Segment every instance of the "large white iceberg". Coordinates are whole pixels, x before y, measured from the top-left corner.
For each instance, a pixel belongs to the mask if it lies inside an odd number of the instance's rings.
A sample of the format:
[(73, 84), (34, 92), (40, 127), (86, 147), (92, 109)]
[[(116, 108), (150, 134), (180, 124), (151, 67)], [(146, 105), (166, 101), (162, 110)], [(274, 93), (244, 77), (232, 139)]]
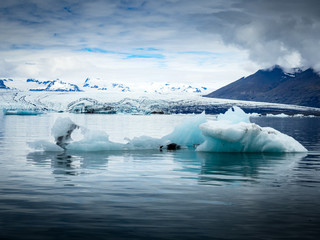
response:
[(217, 152), (304, 152), (308, 151), (301, 144), (291, 137), (269, 127), (261, 127), (256, 124), (250, 122), (248, 115), (244, 113), (239, 107), (234, 107), (228, 110), (224, 115), (219, 115), (216, 121), (209, 121), (200, 125), (201, 130), (205, 140), (201, 145), (197, 147), (196, 151)]
[(305, 152), (307, 151), (301, 144), (291, 137), (269, 127), (261, 127), (253, 123), (246, 123), (242, 122), (234, 124), (230, 124), (218, 121), (214, 122), (210, 121), (199, 126), (206, 140), (201, 145), (197, 147), (196, 151), (217, 152)]

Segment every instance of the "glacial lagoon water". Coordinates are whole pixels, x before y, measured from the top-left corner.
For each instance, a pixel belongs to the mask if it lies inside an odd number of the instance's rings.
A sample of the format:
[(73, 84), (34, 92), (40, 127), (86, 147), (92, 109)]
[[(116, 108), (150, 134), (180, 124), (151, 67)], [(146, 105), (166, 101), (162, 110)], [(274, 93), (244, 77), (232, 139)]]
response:
[(272, 118), (261, 117), (251, 119), (261, 126), (270, 126), (295, 138), (308, 149), (309, 153), (263, 154), (200, 153), (187, 148), (177, 151), (119, 151), (84, 153), (70, 152), (63, 153), (34, 151), (26, 143), (41, 139), (52, 140), (50, 129), (58, 116), (68, 116), (75, 122), (90, 129), (103, 130), (109, 134), (110, 140), (120, 142), (126, 137), (131, 138), (142, 135), (161, 137), (170, 132), (189, 115), (153, 115), (149, 116), (121, 115), (92, 115), (52, 114), (33, 116), (1, 116), (0, 135), (0, 239), (319, 239), (320, 229), (320, 118)]

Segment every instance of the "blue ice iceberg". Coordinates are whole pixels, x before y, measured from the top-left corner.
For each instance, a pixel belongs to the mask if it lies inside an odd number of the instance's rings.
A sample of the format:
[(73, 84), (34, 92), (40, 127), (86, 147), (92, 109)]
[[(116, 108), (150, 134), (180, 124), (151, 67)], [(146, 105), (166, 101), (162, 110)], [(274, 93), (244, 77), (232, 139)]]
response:
[(179, 125), (173, 130), (173, 132), (163, 137), (162, 139), (167, 141), (170, 142), (176, 143), (182, 146), (191, 146), (196, 145), (202, 143), (205, 139), (203, 135), (199, 126), (207, 121), (207, 119), (204, 112), (202, 114), (196, 115), (186, 119)]

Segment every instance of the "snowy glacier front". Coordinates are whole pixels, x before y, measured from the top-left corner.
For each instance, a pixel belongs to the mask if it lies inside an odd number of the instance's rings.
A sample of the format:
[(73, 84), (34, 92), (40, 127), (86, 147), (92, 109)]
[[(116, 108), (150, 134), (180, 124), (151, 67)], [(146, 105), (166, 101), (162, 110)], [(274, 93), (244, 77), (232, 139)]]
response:
[[(55, 143), (42, 140), (30, 143), (31, 147), (45, 151), (62, 151), (66, 150), (73, 151), (86, 151), (90, 152), (97, 151), (113, 151), (138, 150), (165, 149), (168, 145), (173, 143), (180, 148), (193, 148), (197, 151), (210, 152), (307, 152), (306, 148), (293, 138), (274, 129), (269, 127), (261, 127), (258, 125), (250, 122), (250, 116), (237, 106), (233, 106), (226, 113), (218, 115), (216, 120), (207, 120), (205, 113), (199, 114), (186, 119), (172, 131), (173, 132), (160, 138), (155, 138), (148, 136), (135, 137), (131, 139), (126, 138), (126, 143), (118, 143), (109, 140), (108, 134), (102, 131), (93, 131), (77, 125), (68, 118), (58, 118), (55, 123), (52, 129), (52, 134), (55, 140)], [(77, 133), (77, 140), (72, 139), (76, 131)]]

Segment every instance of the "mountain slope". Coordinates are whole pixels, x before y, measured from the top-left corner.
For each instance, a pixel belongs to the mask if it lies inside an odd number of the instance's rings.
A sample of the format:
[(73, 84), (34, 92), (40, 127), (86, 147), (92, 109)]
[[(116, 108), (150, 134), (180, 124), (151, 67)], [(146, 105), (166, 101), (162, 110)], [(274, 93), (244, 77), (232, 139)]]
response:
[(268, 70), (260, 70), (253, 74), (245, 78), (242, 78), (205, 96), (207, 97), (231, 99), (278, 103), (300, 105), (320, 108), (320, 77), (314, 70), (310, 69), (303, 71), (296, 71), (292, 74), (285, 73), (278, 65), (273, 68)]
[(4, 84), (3, 80), (0, 79), (0, 89), (7, 89), (6, 85)]
[(33, 83), (35, 88), (30, 88), (29, 91), (49, 91), (72, 92), (76, 92), (80, 91), (80, 90), (77, 85), (64, 82), (58, 79), (57, 80), (49, 81), (44, 81), (42, 82), (35, 79), (27, 79), (26, 82), (30, 84), (31, 83)]
[(0, 79), (0, 89), (10, 89), (9, 86), (8, 88), (4, 82), (11, 81), (13, 81), (11, 79), (7, 80), (8, 79)]

